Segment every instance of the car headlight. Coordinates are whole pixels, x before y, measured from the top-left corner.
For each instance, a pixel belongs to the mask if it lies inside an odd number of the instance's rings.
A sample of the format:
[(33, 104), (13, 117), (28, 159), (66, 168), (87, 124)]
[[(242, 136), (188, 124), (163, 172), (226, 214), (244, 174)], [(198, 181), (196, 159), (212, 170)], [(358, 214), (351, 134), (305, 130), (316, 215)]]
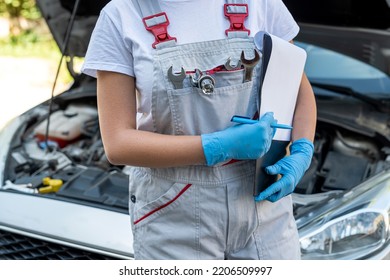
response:
[(375, 212), (361, 212), (351, 213), (351, 214), (329, 223), (311, 235), (300, 239), (301, 245), (302, 253), (311, 258), (322, 259), (338, 259), (349, 258), (354, 255), (358, 256), (360, 251), (374, 251), (381, 247), (387, 240), (387, 230), (386, 219), (381, 213)]
[(336, 207), (323, 213), (315, 213), (319, 218), (304, 227), (301, 234), (300, 239), (302, 259), (359, 259), (364, 258), (374, 253), (379, 250), (384, 246), (389, 246), (390, 192), (390, 173), (382, 173), (352, 190), (337, 201), (333, 202)]

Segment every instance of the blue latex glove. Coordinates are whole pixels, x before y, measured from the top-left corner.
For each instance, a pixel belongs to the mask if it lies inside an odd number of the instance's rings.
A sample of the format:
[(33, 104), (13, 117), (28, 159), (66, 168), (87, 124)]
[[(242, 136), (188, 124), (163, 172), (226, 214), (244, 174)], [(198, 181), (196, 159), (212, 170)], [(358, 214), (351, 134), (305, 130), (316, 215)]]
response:
[(278, 181), (274, 183), (256, 197), (255, 196), (255, 201), (267, 200), (271, 202), (275, 202), (280, 199), (292, 193), (299, 182), (310, 165), (314, 148), (313, 143), (304, 138), (294, 141), (290, 146), (290, 155), (280, 160), (274, 165), (266, 167), (265, 170), (268, 174), (273, 175), (281, 174), (283, 176)]
[(271, 125), (276, 122), (271, 111), (263, 115), (263, 117), (258, 121), (252, 124), (239, 124), (228, 128), (224, 130), (208, 134), (201, 135), (203, 149), (207, 165), (212, 166), (218, 163), (231, 159), (245, 160), (250, 159), (257, 159), (264, 155), (269, 150), (275, 130)]

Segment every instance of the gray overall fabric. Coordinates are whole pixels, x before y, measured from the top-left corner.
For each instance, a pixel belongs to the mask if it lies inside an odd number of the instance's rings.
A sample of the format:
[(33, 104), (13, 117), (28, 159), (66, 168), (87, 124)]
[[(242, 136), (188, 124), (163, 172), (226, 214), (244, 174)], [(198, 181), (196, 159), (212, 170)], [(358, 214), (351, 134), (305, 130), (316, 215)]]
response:
[(220, 260), (225, 259), (299, 259), (300, 255), (297, 231), (292, 212), (291, 196), (286, 197), (276, 203), (271, 203), (266, 201), (255, 203), (253, 197), (254, 163), (250, 161), (243, 161), (228, 165), (216, 167), (193, 166), (189, 167), (161, 169), (133, 168), (130, 177), (130, 194), (133, 198), (130, 204), (131, 219), (134, 238), (135, 259), (199, 259), (203, 260), (208, 259)]
[[(253, 197), (253, 188), (255, 161), (238, 161), (231, 163), (223, 163), (213, 167), (208, 167), (203, 165), (160, 169), (134, 167), (130, 168), (130, 197), (129, 208), (134, 238), (135, 259), (300, 259), (300, 252), (297, 230), (292, 212), (291, 196), (286, 197), (275, 203), (264, 201), (256, 204)], [(168, 44), (160, 44), (154, 52), (154, 78), (152, 98), (152, 113), (155, 132), (164, 134), (181, 135), (196, 135), (222, 130), (233, 124), (229, 121), (233, 115), (238, 115), (252, 117), (256, 113), (257, 95), (259, 88), (260, 62), (254, 70), (252, 81), (243, 82), (244, 70), (216, 72), (213, 76), (216, 82), (214, 92), (209, 95), (204, 94), (201, 89), (191, 86), (187, 76), (182, 89), (175, 89), (167, 75), (168, 69), (172, 66), (175, 72), (180, 72), (181, 66), (187, 71), (198, 69), (205, 71), (224, 64), (229, 58), (233, 61), (238, 61), (243, 50), (247, 59), (253, 57), (255, 47), (252, 38), (233, 37), (221, 40), (193, 43), (184, 45)]]

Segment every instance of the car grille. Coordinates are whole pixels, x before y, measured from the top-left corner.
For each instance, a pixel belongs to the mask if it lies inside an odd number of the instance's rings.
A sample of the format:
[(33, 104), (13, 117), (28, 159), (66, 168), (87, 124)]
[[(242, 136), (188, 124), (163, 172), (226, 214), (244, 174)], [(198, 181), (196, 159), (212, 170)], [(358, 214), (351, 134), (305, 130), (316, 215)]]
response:
[(103, 260), (114, 259), (114, 258), (91, 252), (49, 242), (13, 233), (0, 230), (0, 260)]

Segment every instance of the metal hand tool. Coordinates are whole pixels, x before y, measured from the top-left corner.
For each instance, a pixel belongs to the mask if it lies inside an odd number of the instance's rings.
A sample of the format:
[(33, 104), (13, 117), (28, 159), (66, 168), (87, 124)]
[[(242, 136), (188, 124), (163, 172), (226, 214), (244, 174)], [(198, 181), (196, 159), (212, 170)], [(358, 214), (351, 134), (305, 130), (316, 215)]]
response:
[(215, 82), (214, 78), (213, 78), (209, 75), (203, 75), (199, 80), (198, 85), (199, 83), (199, 88), (201, 88), (203, 93), (207, 95), (212, 94), (214, 90)]
[(173, 84), (175, 89), (182, 89), (183, 87), (183, 82), (186, 77), (186, 73), (183, 67), (181, 67), (181, 72), (178, 74), (174, 74), (173, 71), (173, 67), (171, 66), (168, 70), (167, 72), (168, 78), (172, 83)]
[(260, 55), (256, 49), (254, 49), (254, 51), (255, 55), (253, 59), (247, 59), (246, 60), (244, 51), (242, 51), (241, 56), (241, 62), (244, 66), (245, 71), (244, 82), (247, 82), (252, 80), (252, 76), (254, 67), (255, 67), (260, 60)]
[(15, 184), (13, 183), (9, 180), (7, 180), (3, 186), (0, 189), (7, 190), (14, 190), (18, 191), (32, 194), (34, 193), (38, 193), (38, 190), (34, 188), (32, 188), (32, 184)]
[(204, 94), (209, 95), (214, 91), (215, 85), (215, 79), (211, 76), (207, 74), (202, 73), (202, 71), (198, 69), (195, 69), (195, 73), (194, 74), (190, 76), (190, 81), (192, 86), (200, 88)]
[(234, 64), (232, 64), (232, 61), (230, 56), (224, 65), (225, 69), (228, 71), (236, 70), (241, 69), (241, 65), (242, 66), (241, 60), (239, 60)]
[(199, 80), (202, 75), (202, 73), (200, 69), (195, 69), (194, 73), (192, 74), (194, 75), (190, 75), (190, 82), (193, 87), (197, 87), (199, 86), (198, 84)]

